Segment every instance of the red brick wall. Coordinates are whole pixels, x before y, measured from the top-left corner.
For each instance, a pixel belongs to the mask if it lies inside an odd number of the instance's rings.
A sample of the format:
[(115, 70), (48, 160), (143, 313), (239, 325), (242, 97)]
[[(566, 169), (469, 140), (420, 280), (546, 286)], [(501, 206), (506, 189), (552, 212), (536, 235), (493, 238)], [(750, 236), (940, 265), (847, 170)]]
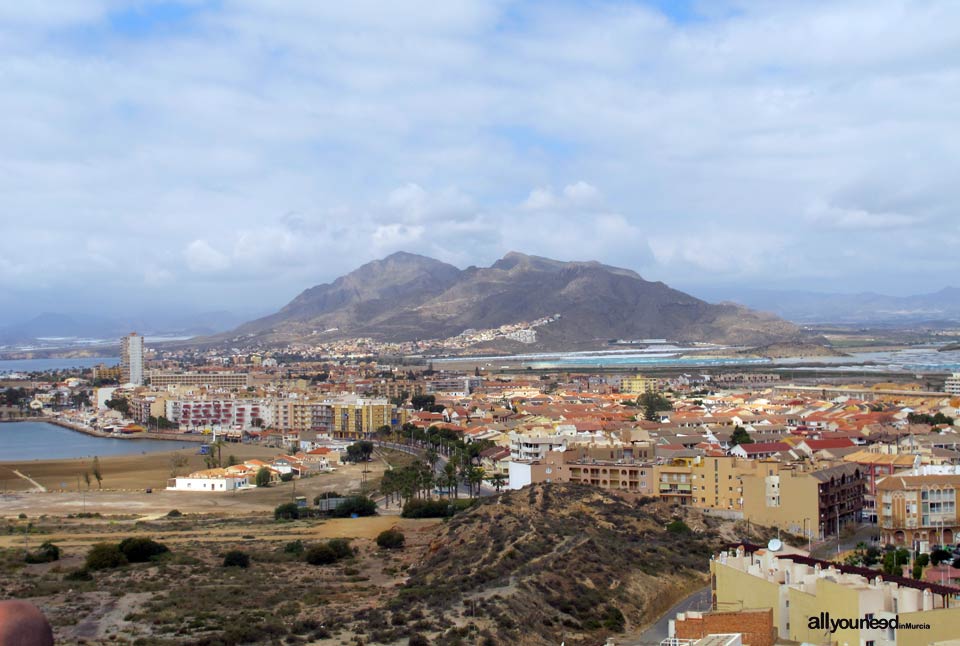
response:
[(775, 642), (775, 636), (773, 624), (773, 609), (759, 609), (734, 612), (719, 612), (705, 613), (699, 618), (689, 617), (682, 621), (677, 619), (675, 623), (676, 637), (682, 639), (698, 639), (710, 634), (739, 633), (743, 634), (743, 643), (747, 646), (773, 646)]

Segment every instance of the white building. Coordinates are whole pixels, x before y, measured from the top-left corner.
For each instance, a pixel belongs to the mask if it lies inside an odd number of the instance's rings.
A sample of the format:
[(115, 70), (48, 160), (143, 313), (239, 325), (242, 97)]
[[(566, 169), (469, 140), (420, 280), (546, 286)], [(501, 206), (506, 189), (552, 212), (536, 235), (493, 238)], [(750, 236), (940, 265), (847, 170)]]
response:
[(144, 375), (144, 344), (143, 337), (134, 332), (121, 338), (121, 381), (125, 384), (143, 385)]
[(944, 391), (949, 394), (954, 395), (960, 395), (960, 373), (953, 373), (950, 377), (946, 379), (945, 384)]
[(167, 489), (178, 491), (213, 492), (219, 492), (232, 491), (253, 485), (248, 474), (232, 473), (222, 468), (218, 468), (195, 472), (185, 476), (169, 479)]

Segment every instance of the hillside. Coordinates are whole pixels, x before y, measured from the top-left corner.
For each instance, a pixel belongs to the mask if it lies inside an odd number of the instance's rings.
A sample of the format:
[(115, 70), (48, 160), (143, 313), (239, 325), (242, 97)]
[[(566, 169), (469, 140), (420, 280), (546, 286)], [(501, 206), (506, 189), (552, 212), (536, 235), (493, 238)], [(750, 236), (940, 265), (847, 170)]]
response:
[(485, 329), (555, 317), (551, 322), (536, 328), (537, 340), (529, 349), (567, 349), (601, 344), (612, 338), (639, 338), (661, 337), (682, 341), (700, 341), (739, 345), (758, 345), (802, 339), (803, 335), (798, 327), (774, 316), (731, 304), (711, 304), (657, 282), (647, 281), (632, 271), (591, 262), (563, 262), (511, 252), (488, 268), (469, 267), (465, 270), (425, 257), (407, 253), (398, 253), (365, 265), (336, 281), (307, 289), (277, 313), (245, 324), (211, 340), (283, 343), (307, 339), (321, 341), (343, 338), (369, 337), (386, 342), (450, 338), (468, 329)]
[[(370, 627), (388, 625), (410, 627), (409, 617), (420, 617), (420, 631), (432, 644), (455, 643), (456, 635), (469, 631), (469, 624), (486, 639), (481, 643), (535, 645), (603, 643), (604, 636), (638, 629), (652, 622), (677, 601), (706, 584), (709, 557), (722, 543), (719, 519), (706, 519), (695, 510), (676, 510), (696, 532), (668, 532), (666, 526), (676, 517), (664, 503), (578, 485), (546, 484), (506, 493), (454, 518), (442, 528), (419, 563), (409, 570), (410, 578), (386, 604), (386, 610), (372, 611), (362, 618)], [(386, 629), (373, 637), (377, 642), (390, 643), (393, 637)]]

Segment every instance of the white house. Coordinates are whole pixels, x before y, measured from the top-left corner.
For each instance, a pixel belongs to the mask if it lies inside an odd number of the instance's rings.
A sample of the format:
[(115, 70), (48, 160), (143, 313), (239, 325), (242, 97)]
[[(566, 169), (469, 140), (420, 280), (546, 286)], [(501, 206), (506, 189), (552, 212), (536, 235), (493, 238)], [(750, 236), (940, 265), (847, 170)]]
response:
[(245, 474), (229, 473), (226, 469), (219, 468), (195, 472), (185, 476), (180, 476), (169, 480), (167, 490), (183, 491), (218, 492), (231, 491), (252, 486), (250, 476)]

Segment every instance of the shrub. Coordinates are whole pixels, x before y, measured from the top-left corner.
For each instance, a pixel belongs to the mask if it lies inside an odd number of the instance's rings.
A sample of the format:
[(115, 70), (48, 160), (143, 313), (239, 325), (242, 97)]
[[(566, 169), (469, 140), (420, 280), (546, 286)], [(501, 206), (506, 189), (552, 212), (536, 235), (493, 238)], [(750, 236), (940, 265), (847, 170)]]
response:
[(296, 503), (292, 502), (279, 505), (275, 509), (274, 515), (276, 520), (285, 519), (298, 519), (300, 516), (300, 510)]
[(305, 554), (305, 561), (312, 565), (325, 565), (334, 563), (338, 560), (336, 555), (328, 544), (321, 544), (310, 547)]
[(343, 539), (333, 539), (325, 543), (310, 548), (306, 551), (305, 558), (306, 562), (312, 565), (327, 565), (353, 556), (354, 552), (347, 540)]
[(183, 514), (179, 511), (180, 510), (174, 509), (168, 512), (166, 516), (170, 518), (177, 518), (182, 516)]
[(122, 540), (119, 545), (119, 549), (130, 563), (136, 563), (147, 562), (160, 555), (169, 553), (169, 548), (163, 544), (149, 538), (139, 537), (133, 537)]
[(331, 548), (338, 559), (348, 558), (354, 556), (354, 551), (350, 544), (349, 540), (341, 538), (329, 540), (327, 544)]
[(270, 485), (271, 477), (271, 473), (269, 469), (264, 466), (257, 471), (255, 479), (255, 483), (257, 487), (267, 487)]
[(332, 510), (331, 515), (335, 517), (349, 517), (355, 514), (359, 516), (371, 516), (377, 514), (377, 509), (376, 502), (364, 496), (355, 496), (345, 499), (337, 509)]
[(449, 517), (472, 506), (476, 501), (467, 499), (461, 500), (418, 500), (414, 499), (407, 502), (404, 506), (401, 515), (406, 518), (442, 518)]
[(99, 543), (92, 546), (86, 557), (85, 564), (86, 569), (91, 570), (110, 569), (127, 565), (128, 561), (127, 557), (121, 552), (118, 544), (110, 543)]
[(46, 563), (59, 560), (61, 556), (61, 552), (60, 548), (51, 542), (48, 541), (41, 544), (39, 549), (35, 552), (30, 553), (25, 557), (26, 562), (34, 564), (39, 563)]
[(340, 494), (334, 491), (322, 493), (314, 497), (314, 505), (319, 505), (321, 500), (336, 498), (341, 498)]
[(305, 550), (304, 543), (300, 540), (294, 540), (296, 541), (288, 542), (284, 547), (284, 553), (289, 554), (297, 555), (298, 556), (303, 554)]
[(405, 536), (399, 529), (390, 529), (382, 532), (377, 536), (376, 541), (379, 547), (386, 549), (398, 549), (403, 547), (405, 542)]
[(71, 571), (64, 576), (64, 580), (77, 581), (92, 581), (93, 577), (89, 570), (85, 567)]
[(281, 474), (280, 478), (281, 482), (289, 482), (293, 480), (294, 476), (295, 475), (291, 472), (292, 473), (287, 473)]
[(408, 642), (409, 646), (430, 646), (430, 642), (424, 635), (419, 633), (415, 633), (410, 637)]
[(667, 531), (678, 534), (687, 534), (692, 532), (688, 525), (681, 519), (676, 519), (667, 525)]
[(239, 550), (229, 550), (224, 556), (223, 567), (231, 567), (248, 568), (250, 564), (250, 558), (248, 554)]

